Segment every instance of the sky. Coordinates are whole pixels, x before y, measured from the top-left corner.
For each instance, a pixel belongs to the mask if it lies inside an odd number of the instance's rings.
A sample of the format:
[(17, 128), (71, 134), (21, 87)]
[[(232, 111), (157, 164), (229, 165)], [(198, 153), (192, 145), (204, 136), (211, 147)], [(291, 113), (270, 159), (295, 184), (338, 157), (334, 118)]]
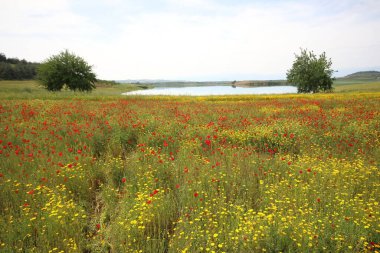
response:
[(109, 80), (140, 79), (188, 80), (195, 81), (283, 79), (301, 48), (311, 50), (318, 55), (324, 52), (332, 61), (336, 76), (343, 76), (357, 71), (374, 70), (380, 71), (380, 0), (374, 0), (216, 0), (9, 0), (0, 0), (0, 52), (7, 56), (39, 62), (66, 49), (84, 59), (91, 65), (98, 78)]

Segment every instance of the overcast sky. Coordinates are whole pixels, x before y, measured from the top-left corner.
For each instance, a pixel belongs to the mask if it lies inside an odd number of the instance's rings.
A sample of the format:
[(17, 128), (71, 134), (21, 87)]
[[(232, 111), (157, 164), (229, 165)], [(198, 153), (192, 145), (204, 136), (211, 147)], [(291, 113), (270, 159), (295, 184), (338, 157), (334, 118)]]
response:
[(286, 0), (113, 0), (0, 0), (0, 51), (8, 57), (16, 57), (39, 62), (66, 49), (82, 57), (93, 66), (98, 78), (113, 80), (126, 79), (216, 80), (274, 79), (285, 78), (287, 70), (291, 67), (295, 53), (299, 53), (301, 48), (312, 50), (317, 54), (324, 52), (332, 59), (334, 69), (339, 71), (335, 76), (342, 76), (351, 72), (363, 70), (380, 70), (380, 0), (308, 0), (304, 1)]

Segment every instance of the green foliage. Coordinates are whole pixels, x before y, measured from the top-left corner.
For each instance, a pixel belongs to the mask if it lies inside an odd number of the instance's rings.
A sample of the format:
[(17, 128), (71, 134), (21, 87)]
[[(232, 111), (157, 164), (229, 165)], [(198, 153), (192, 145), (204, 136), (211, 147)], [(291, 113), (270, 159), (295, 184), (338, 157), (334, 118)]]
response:
[(42, 84), (47, 90), (52, 91), (59, 91), (66, 85), (67, 88), (71, 90), (88, 91), (95, 89), (96, 75), (92, 71), (92, 67), (88, 65), (86, 61), (80, 57), (68, 52), (67, 49), (59, 54), (51, 57), (46, 60), (42, 63), (38, 69), (38, 78)]
[(316, 93), (322, 91), (326, 92), (332, 90), (332, 86), (334, 78), (331, 77), (334, 70), (330, 69), (332, 64), (331, 59), (327, 59), (324, 51), (318, 58), (313, 51), (310, 52), (305, 49), (301, 49), (301, 55), (295, 55), (296, 57), (291, 69), (287, 73), (287, 81), (292, 84), (295, 84), (298, 88), (298, 93)]
[(0, 53), (0, 80), (21, 80), (34, 79), (36, 76), (36, 69), (39, 63), (35, 63), (29, 62), (25, 60), (20, 60), (16, 58), (7, 58), (4, 53)]
[(7, 58), (6, 58), (5, 54), (1, 53), (0, 54), (0, 62), (2, 62), (6, 61)]

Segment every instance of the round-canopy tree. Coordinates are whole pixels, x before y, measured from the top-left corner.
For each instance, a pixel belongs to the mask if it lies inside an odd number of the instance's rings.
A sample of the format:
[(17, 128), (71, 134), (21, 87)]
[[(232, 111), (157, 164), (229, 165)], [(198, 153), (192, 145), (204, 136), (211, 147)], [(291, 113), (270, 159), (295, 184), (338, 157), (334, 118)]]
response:
[(287, 73), (287, 82), (296, 85), (298, 89), (298, 93), (309, 93), (311, 92), (316, 93), (320, 91), (332, 91), (332, 85), (334, 78), (332, 78), (332, 73), (335, 71), (330, 68), (332, 64), (331, 59), (326, 58), (325, 51), (317, 58), (313, 51), (309, 52), (305, 49), (301, 49), (301, 55), (295, 55), (296, 57), (291, 69)]
[(37, 71), (37, 76), (40, 81), (45, 88), (50, 91), (59, 91), (66, 85), (70, 90), (89, 91), (95, 89), (96, 75), (92, 71), (92, 66), (88, 65), (86, 61), (80, 57), (68, 52), (68, 49), (56, 55), (52, 56), (43, 62), (39, 67)]

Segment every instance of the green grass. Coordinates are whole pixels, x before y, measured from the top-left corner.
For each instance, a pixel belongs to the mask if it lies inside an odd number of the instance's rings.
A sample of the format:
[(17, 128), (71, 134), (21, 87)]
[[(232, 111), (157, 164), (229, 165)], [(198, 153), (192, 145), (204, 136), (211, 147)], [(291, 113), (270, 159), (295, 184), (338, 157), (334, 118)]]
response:
[(59, 92), (50, 92), (43, 88), (38, 82), (34, 80), (20, 81), (6, 81), (2, 80), (4, 81), (0, 81), (0, 98), (5, 99), (22, 99), (20, 98), (29, 99), (35, 98), (44, 99), (78, 98), (93, 98), (110, 97), (121, 96), (121, 93), (139, 89), (138, 87), (133, 85), (127, 84), (120, 84), (104, 86), (97, 87), (96, 89), (91, 92), (75, 92), (67, 90), (63, 90)]
[[(124, 97), (121, 93), (139, 89), (138, 85), (122, 84), (103, 86), (97, 87), (93, 92), (75, 92), (64, 90), (60, 92), (50, 92), (41, 87), (37, 81), (31, 80), (26, 81), (0, 81), (0, 99), (32, 99), (36, 98), (41, 99), (98, 99), (111, 99), (117, 97)], [(360, 83), (360, 80), (336, 80), (333, 85), (335, 93), (352, 93), (375, 92), (380, 92), (380, 82), (366, 82)], [(253, 96), (237, 96), (237, 98), (229, 96), (225, 98), (219, 97), (220, 98), (208, 97), (204, 98), (207, 100), (250, 100)], [(175, 97), (168, 97), (164, 98), (158, 95), (157, 99), (173, 99), (180, 100), (183, 98)], [(260, 95), (258, 97), (264, 98), (266, 96)], [(133, 96), (134, 98), (138, 98), (140, 96)]]
[(4, 80), (0, 81), (0, 92), (3, 93), (15, 93), (24, 92), (28, 93), (35, 92), (39, 92), (43, 90), (42, 88), (38, 86), (38, 82), (33, 80), (21, 81), (11, 81)]
[(334, 92), (339, 93), (345, 93), (349, 92), (353, 93), (358, 92), (379, 92), (380, 90), (380, 82), (379, 80), (375, 78), (356, 77), (353, 77), (349, 78), (339, 78), (335, 80), (333, 84)]
[(333, 85), (336, 86), (345, 85), (354, 84), (358, 84), (367, 83), (378, 82), (378, 80), (368, 79), (335, 79)]
[(334, 87), (336, 89), (333, 91), (338, 92), (380, 92), (380, 82), (370, 82), (366, 83), (359, 83), (345, 84), (341, 84)]

